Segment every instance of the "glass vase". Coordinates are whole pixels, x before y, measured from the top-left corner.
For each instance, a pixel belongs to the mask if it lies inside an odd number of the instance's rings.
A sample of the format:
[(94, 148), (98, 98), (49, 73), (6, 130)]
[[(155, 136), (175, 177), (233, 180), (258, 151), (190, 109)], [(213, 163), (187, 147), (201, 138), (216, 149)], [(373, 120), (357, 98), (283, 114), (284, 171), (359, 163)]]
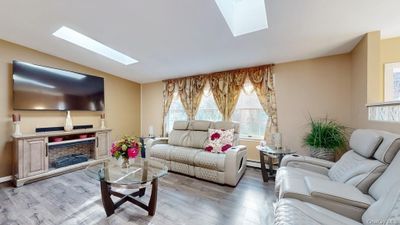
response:
[(124, 168), (129, 168), (130, 164), (129, 163), (129, 158), (123, 158), (123, 161), (121, 167)]

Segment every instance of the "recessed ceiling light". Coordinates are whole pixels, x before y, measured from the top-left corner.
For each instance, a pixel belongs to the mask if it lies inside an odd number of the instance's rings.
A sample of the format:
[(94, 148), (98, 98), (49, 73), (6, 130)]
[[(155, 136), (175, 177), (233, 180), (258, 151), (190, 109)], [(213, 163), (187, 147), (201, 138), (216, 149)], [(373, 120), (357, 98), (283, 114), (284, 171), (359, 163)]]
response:
[(128, 56), (109, 47), (95, 40), (67, 27), (63, 26), (52, 34), (55, 36), (62, 39), (99, 54), (116, 61), (121, 63), (125, 65), (128, 65), (139, 62), (138, 61)]
[(238, 36), (268, 28), (267, 17), (265, 5), (265, 0), (215, 0), (216, 3), (223, 16), (231, 31), (234, 36)]

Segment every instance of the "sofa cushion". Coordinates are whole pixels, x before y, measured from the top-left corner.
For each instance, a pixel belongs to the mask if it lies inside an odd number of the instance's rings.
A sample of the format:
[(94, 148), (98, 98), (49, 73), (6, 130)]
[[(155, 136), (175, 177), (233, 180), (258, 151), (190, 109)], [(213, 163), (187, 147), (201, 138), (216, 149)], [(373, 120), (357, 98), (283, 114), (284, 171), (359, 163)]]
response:
[(173, 147), (172, 145), (166, 144), (158, 144), (151, 147), (150, 156), (156, 158), (166, 160), (170, 160), (170, 152)]
[(400, 135), (398, 134), (391, 133), (384, 131), (375, 131), (383, 137), (383, 141), (382, 142), (376, 151), (373, 157), (385, 163), (390, 164), (393, 159), (400, 149)]
[(345, 153), (338, 162), (336, 162), (330, 170), (328, 174), (331, 180), (340, 182), (350, 184), (356, 187), (364, 193), (367, 193), (369, 188), (376, 179), (383, 173), (387, 166), (381, 162), (377, 160), (367, 159), (352, 150)]
[(178, 146), (184, 146), (184, 142), (187, 141), (188, 135), (189, 135), (189, 131), (187, 130), (172, 130), (169, 135), (168, 142), (168, 144)]
[(225, 168), (225, 154), (215, 154), (203, 151), (196, 154), (194, 161), (194, 165), (197, 167), (220, 171), (220, 172), (224, 172)]
[(364, 129), (356, 129), (352, 134), (350, 140), (350, 148), (359, 154), (367, 158), (371, 157), (375, 152), (382, 141), (382, 137), (376, 132), (372, 130)]
[(204, 149), (205, 147), (208, 143), (208, 131), (189, 131), (187, 138), (183, 143), (185, 147), (190, 147), (195, 148)]
[(170, 156), (170, 160), (176, 162), (182, 163), (190, 165), (194, 165), (194, 159), (196, 155), (197, 154), (203, 150), (199, 149), (198, 149), (186, 147), (175, 146), (171, 149)]
[(187, 130), (189, 125), (189, 122), (187, 121), (175, 121), (173, 125), (173, 129), (176, 130)]
[(393, 186), (400, 181), (399, 170), (400, 172), (400, 154), (397, 154), (386, 170), (372, 185), (369, 190), (369, 194), (378, 201), (388, 190), (388, 187), (392, 187)]
[(291, 167), (281, 167), (277, 172), (275, 180), (275, 190), (278, 194), (283, 179), (286, 178), (290, 179), (295, 178), (303, 178), (307, 176), (320, 178), (321, 179), (329, 180), (329, 177), (323, 174), (318, 173), (303, 169), (299, 168)]
[[(344, 204), (344, 203), (329, 199), (318, 197), (320, 196), (312, 196), (311, 192), (307, 186), (306, 182), (304, 177), (298, 178), (289, 178), (285, 177), (282, 181), (280, 189), (279, 198), (282, 199), (292, 198), (318, 205), (355, 220), (361, 220), (362, 214), (366, 211), (365, 205), (361, 205), (364, 207), (359, 207), (360, 205), (353, 204), (353, 205)], [(327, 182), (330, 180), (320, 180), (323, 182)], [(371, 198), (370, 198), (371, 202), (375, 201)], [(341, 184), (341, 183), (330, 181), (331, 182)], [(345, 183), (341, 185), (346, 185)]]
[(208, 143), (205, 149), (207, 152), (218, 153), (224, 153), (228, 150), (233, 146), (233, 141), (234, 129), (225, 130), (213, 129), (209, 129), (209, 133), (208, 131), (209, 136)]
[(398, 182), (391, 187), (381, 198), (369, 207), (362, 217), (363, 224), (400, 224), (400, 183)]
[(208, 130), (211, 126), (212, 122), (211, 121), (199, 120), (193, 120), (189, 122), (189, 126), (188, 129), (194, 131), (208, 131)]

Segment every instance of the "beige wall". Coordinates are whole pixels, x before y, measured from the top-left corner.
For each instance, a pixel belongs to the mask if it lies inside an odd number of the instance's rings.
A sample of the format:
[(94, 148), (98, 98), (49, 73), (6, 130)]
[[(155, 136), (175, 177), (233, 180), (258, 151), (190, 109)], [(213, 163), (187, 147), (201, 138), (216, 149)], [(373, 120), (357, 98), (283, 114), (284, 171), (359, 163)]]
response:
[[(129, 81), (83, 66), (49, 55), (27, 48), (4, 41), (0, 40), (0, 105), (0, 177), (10, 175), (11, 173), (11, 158), (12, 152), (10, 141), (10, 136), (12, 132), (11, 126), (12, 126), (10, 117), (12, 113), (12, 72), (11, 63), (14, 59), (42, 65), (75, 71), (90, 74), (97, 76), (104, 77), (105, 81), (106, 122), (108, 127), (113, 129), (112, 136), (113, 139), (125, 134), (129, 134), (136, 135), (140, 134), (140, 85), (136, 83)], [(24, 133), (32, 133), (36, 127), (59, 126), (63, 126), (64, 123), (65, 113), (61, 112), (20, 111), (22, 118), (21, 128)], [(72, 118), (75, 125), (82, 124), (92, 124), (97, 127), (99, 126), (99, 112), (74, 112), (72, 114)]]
[[(308, 154), (307, 150), (302, 146), (302, 138), (307, 127), (308, 120), (310, 115), (314, 117), (323, 117), (327, 115), (331, 118), (339, 121), (346, 125), (350, 124), (350, 86), (351, 72), (350, 55), (339, 55), (337, 56), (327, 57), (311, 60), (301, 61), (276, 65), (275, 69), (276, 79), (276, 85), (278, 108), (279, 129), (283, 134), (283, 145), (296, 150), (303, 154)], [(161, 134), (162, 116), (162, 93), (163, 87), (162, 82), (157, 82), (142, 85), (142, 134), (147, 134), (149, 125), (154, 125), (157, 136)], [(259, 160), (258, 152), (255, 147), (259, 142), (258, 140), (242, 140), (241, 144), (248, 146), (249, 152), (249, 159), (254, 160)]]
[(149, 83), (141, 85), (142, 93), (142, 127), (141, 131), (142, 135), (148, 135), (149, 130), (149, 126), (154, 126), (154, 131), (156, 136), (161, 136), (162, 132), (162, 125), (163, 103), (163, 82), (159, 82)]
[(372, 32), (365, 35), (351, 53), (352, 67), (351, 95), (352, 97), (352, 113), (353, 127), (358, 128), (365, 128), (385, 130), (396, 133), (400, 133), (400, 123), (381, 122), (371, 121), (368, 120), (368, 113), (366, 105), (368, 103), (375, 103), (383, 101), (383, 64), (389, 62), (400, 61), (400, 38), (396, 38), (384, 40), (380, 39), (379, 32)]
[(283, 137), (283, 145), (289, 148), (294, 149), (301, 154), (308, 154), (308, 150), (302, 146), (302, 139), (308, 129), (309, 116), (316, 118), (323, 118), (326, 116), (341, 123), (346, 126), (350, 126), (351, 120), (350, 116), (351, 112), (350, 107), (351, 103), (350, 96), (351, 67), (349, 54), (341, 55), (275, 65), (275, 71), (278, 113), (278, 119), (279, 129)]

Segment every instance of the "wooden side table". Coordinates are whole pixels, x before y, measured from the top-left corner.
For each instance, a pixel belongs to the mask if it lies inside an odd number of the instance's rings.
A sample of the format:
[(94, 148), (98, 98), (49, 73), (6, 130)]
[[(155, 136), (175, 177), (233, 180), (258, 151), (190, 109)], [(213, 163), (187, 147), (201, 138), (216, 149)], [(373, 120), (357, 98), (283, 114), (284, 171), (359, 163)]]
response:
[(269, 146), (261, 146), (259, 145), (256, 147), (258, 151), (259, 149), (261, 168), (263, 180), (264, 182), (268, 182), (269, 178), (274, 179), (275, 177), (276, 171), (279, 169), (281, 161), (285, 155), (288, 155), (296, 153), (296, 152), (289, 149), (276, 149), (275, 147)]

